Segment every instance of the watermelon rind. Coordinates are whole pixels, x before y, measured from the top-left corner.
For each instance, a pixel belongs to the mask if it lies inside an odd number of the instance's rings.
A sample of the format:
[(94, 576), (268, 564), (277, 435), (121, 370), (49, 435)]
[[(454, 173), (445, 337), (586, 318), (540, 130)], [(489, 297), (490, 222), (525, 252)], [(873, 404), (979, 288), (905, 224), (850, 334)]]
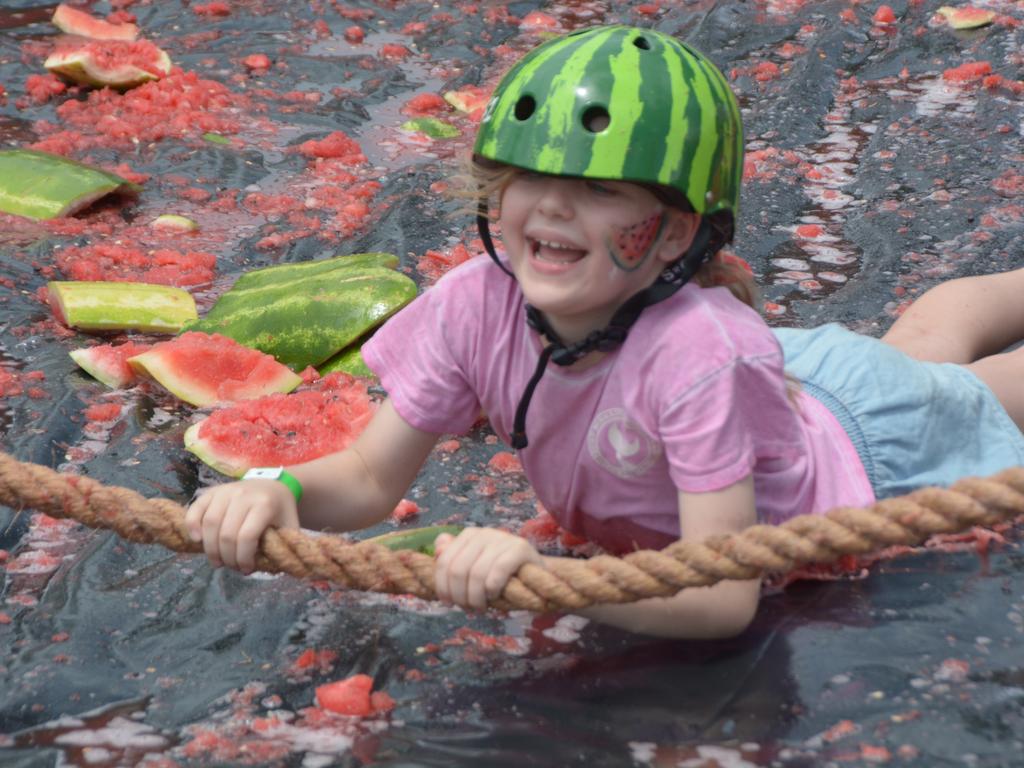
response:
[(57, 6), (51, 19), (52, 23), (64, 33), (82, 36), (97, 40), (110, 40), (133, 41), (138, 37), (138, 27), (130, 23), (113, 24), (104, 20), (96, 18), (85, 12), (62, 3)]
[(48, 153), (34, 150), (16, 149), (0, 151), (0, 211), (39, 220), (45, 220), (72, 215), (108, 194), (120, 192), (136, 193), (140, 187), (115, 174)]
[(264, 283), (263, 279), (238, 280), (234, 287), (221, 296), (205, 317), (189, 326), (189, 330), (223, 334), (242, 344), (272, 355), (279, 361), (296, 370), (321, 364), (392, 315), (417, 295), (416, 285), (409, 277), (394, 270), (377, 266), (317, 271), (307, 264), (293, 266), (294, 273), (284, 267), (274, 267), (273, 282)]
[(153, 66), (154, 72), (127, 63), (111, 68), (103, 68), (88, 50), (83, 49), (64, 51), (58, 51), (50, 55), (44, 62), (44, 67), (49, 71), (77, 84), (99, 88), (108, 87), (123, 91), (130, 89), (169, 74), (171, 70), (171, 61), (169, 55), (161, 49), (157, 49), (158, 57)]
[(187, 291), (172, 286), (144, 283), (96, 281), (50, 281), (47, 285), (50, 303), (59, 320), (70, 327), (85, 331), (132, 330), (157, 333), (177, 333), (187, 323), (198, 318), (195, 301)]
[(461, 135), (461, 131), (455, 126), (450, 123), (436, 118), (425, 117), (408, 120), (400, 126), (400, 129), (407, 132), (420, 132), (433, 139), (455, 138)]
[(941, 6), (936, 12), (943, 16), (950, 27), (957, 30), (978, 28), (992, 23), (996, 16), (995, 12), (968, 6), (960, 7)]
[(206, 464), (221, 474), (239, 479), (250, 467), (243, 457), (227, 456), (222, 448), (218, 449), (208, 441), (204, 440), (199, 434), (205, 419), (191, 425), (184, 434), (184, 448), (195, 455)]
[(353, 376), (364, 378), (376, 378), (375, 374), (366, 364), (361, 354), (361, 344), (354, 343), (327, 360), (316, 369), (322, 377), (334, 372), (343, 372)]
[(176, 214), (161, 214), (154, 219), (150, 225), (154, 228), (184, 232), (193, 232), (199, 229), (198, 224), (193, 220), (187, 217)]
[[(217, 403), (253, 399), (269, 394), (290, 392), (302, 382), (301, 378), (286, 367), (264, 355), (245, 379), (231, 379), (223, 370), (232, 365), (231, 356), (239, 345), (228, 338), (196, 333), (183, 335), (172, 340), (158, 344), (148, 351), (128, 359), (129, 366), (138, 373), (155, 381), (184, 402), (201, 407)], [(185, 356), (189, 364), (183, 365), (174, 361), (177, 356)], [(220, 368), (216, 371), (208, 370), (211, 363)], [(231, 390), (231, 395), (220, 395), (221, 390)], [(189, 346), (195, 344), (195, 350), (189, 350)]]
[(297, 263), (276, 265), (252, 270), (241, 275), (232, 286), (232, 291), (278, 284), (282, 282), (329, 272), (340, 269), (356, 269), (373, 266), (392, 269), (398, 266), (400, 260), (394, 254), (379, 252), (367, 252)]
[(112, 389), (124, 389), (131, 383), (128, 379), (123, 378), (115, 371), (103, 366), (90, 354), (93, 348), (84, 348), (70, 351), (69, 355), (76, 364), (91, 376)]
[(448, 524), (392, 532), (364, 540), (363, 543), (379, 544), (393, 551), (406, 550), (418, 552), (431, 556), (435, 554), (434, 542), (438, 536), (445, 533), (456, 536), (463, 530), (463, 526)]

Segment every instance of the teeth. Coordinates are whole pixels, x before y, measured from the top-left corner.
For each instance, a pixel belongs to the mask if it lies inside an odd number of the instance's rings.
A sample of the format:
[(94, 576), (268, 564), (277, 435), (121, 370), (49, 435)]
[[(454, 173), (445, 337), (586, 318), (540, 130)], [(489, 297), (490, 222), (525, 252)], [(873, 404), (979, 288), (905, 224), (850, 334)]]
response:
[(567, 245), (543, 240), (536, 241), (541, 245), (548, 248), (559, 250), (580, 250)]
[(584, 249), (561, 243), (538, 239), (530, 239), (532, 255), (540, 260), (552, 263), (561, 264), (572, 263), (581, 259), (585, 254)]

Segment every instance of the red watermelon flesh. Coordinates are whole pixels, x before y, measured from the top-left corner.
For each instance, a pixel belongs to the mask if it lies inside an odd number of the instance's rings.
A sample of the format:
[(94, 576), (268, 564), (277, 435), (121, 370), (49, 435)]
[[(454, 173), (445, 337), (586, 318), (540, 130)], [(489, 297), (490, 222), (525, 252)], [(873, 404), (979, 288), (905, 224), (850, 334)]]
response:
[(220, 473), (239, 478), (249, 468), (257, 466), (290, 466), (345, 449), (360, 434), (377, 409), (367, 392), (366, 383), (338, 371), (330, 374), (307, 389), (289, 394), (272, 394), (219, 410), (189, 428), (185, 436), (185, 447)]
[(59, 4), (56, 9), (51, 19), (52, 23), (65, 33), (100, 40), (112, 40), (133, 41), (138, 37), (138, 28), (133, 24), (128, 23), (120, 24), (113, 24), (95, 17), (81, 10), (76, 9), (64, 4)]
[(73, 360), (84, 370), (98, 380), (112, 388), (119, 389), (134, 386), (137, 382), (137, 376), (128, 364), (128, 358), (141, 354), (149, 350), (154, 345), (132, 342), (117, 345), (111, 344), (101, 345), (75, 350), (69, 353)]
[(363, 717), (389, 711), (394, 707), (394, 702), (387, 693), (372, 691), (373, 680), (369, 675), (359, 674), (317, 687), (315, 691), (316, 703), (320, 708), (343, 715)]
[(255, 398), (274, 392), (289, 392), (301, 383), (300, 377), (269, 355), (241, 345), (226, 336), (196, 332), (187, 332), (170, 341), (160, 343), (142, 354), (128, 358), (128, 365), (137, 373), (153, 379), (181, 399), (193, 405), (204, 406), (219, 402), (231, 402)]

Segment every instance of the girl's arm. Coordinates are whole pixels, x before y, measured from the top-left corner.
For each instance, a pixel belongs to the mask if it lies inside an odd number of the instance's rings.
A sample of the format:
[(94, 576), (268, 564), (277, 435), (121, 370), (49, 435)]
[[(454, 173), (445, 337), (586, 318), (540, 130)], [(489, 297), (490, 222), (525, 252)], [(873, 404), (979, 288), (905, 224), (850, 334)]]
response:
[[(724, 581), (710, 587), (687, 588), (671, 598), (653, 598), (622, 605), (600, 605), (579, 611), (580, 615), (639, 633), (669, 637), (696, 639), (724, 638), (738, 634), (746, 628), (755, 615), (760, 595), (760, 579), (745, 581)], [(756, 523), (756, 514), (752, 474), (733, 485), (719, 491), (696, 494), (679, 492), (681, 535), (683, 539), (699, 541), (711, 535), (736, 533)]]
[(361, 529), (380, 522), (390, 514), (408, 491), (438, 438), (436, 434), (424, 432), (411, 426), (398, 413), (389, 400), (385, 400), (367, 426), (348, 449), (288, 469), (302, 483), (304, 491), (298, 514), (303, 527), (319, 530), (346, 531)]
[[(711, 587), (686, 589), (671, 598), (653, 598), (622, 605), (599, 605), (577, 612), (583, 616), (642, 634), (695, 639), (723, 638), (738, 634), (749, 625), (757, 609), (760, 592), (760, 579), (745, 581), (724, 581)], [(531, 562), (543, 565), (544, 560), (527, 541), (503, 531), (487, 528), (465, 529), (456, 539), (444, 533), (437, 541), (436, 589), (440, 599), (475, 609), (482, 609), (488, 600), (500, 595), (509, 579), (523, 563)], [(682, 538), (699, 541), (710, 535), (738, 532), (756, 523), (752, 474), (724, 490), (700, 494), (678, 493)]]
[(276, 480), (247, 480), (217, 486), (203, 493), (190, 507), (186, 514), (185, 523), (193, 540), (203, 542), (205, 552), (215, 565), (225, 565), (249, 572), (255, 568), (255, 555), (261, 535), (268, 527), (295, 528), (301, 526), (322, 530), (345, 531), (363, 528), (379, 522), (391, 513), (408, 489), (437, 439), (437, 435), (415, 429), (398, 414), (389, 401), (385, 401), (365, 429), (348, 449), (287, 469), (302, 483), (303, 493), (299, 506), (288, 488)]

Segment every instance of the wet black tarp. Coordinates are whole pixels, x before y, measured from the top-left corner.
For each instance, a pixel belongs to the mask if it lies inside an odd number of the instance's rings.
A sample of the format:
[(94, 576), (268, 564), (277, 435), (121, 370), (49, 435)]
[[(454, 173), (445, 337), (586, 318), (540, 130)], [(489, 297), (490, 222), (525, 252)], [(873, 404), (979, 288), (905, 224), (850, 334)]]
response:
[[(1024, 764), (1024, 565), (1014, 531), (985, 554), (931, 550), (883, 562), (859, 580), (798, 583), (764, 600), (755, 625), (738, 640), (710, 643), (659, 641), (555, 617), (471, 616), (416, 601), (342, 592), (285, 578), (244, 577), (156, 547), (128, 545), (109, 533), (41, 526), (30, 513), (0, 508), (0, 546), (10, 567), (0, 578), (0, 761), (6, 766), (228, 764), (442, 766), (591, 765), (785, 766), (840, 765), (1014, 766)], [(468, 221), (430, 185), (451, 175), (459, 145), (409, 143), (397, 129), (409, 97), (489, 82), (511, 60), (498, 45), (522, 52), (539, 40), (548, 17), (561, 29), (618, 21), (654, 26), (705, 49), (730, 77), (743, 105), (750, 157), (737, 245), (764, 285), (769, 321), (802, 326), (836, 319), (868, 333), (882, 333), (904, 302), (942, 278), (1024, 266), (1022, 99), (1014, 84), (1024, 78), (1020, 3), (997, 0), (983, 4), (1002, 15), (990, 27), (954, 32), (934, 19), (939, 0), (891, 3), (895, 24), (874, 24), (877, 2), (606, 2), (522, 3), (226, 1), (230, 15), (200, 15), (185, 2), (130, 3), (146, 35), (168, 50), (178, 65), (241, 90), (257, 87), (240, 60), (264, 52), (278, 62), (258, 85), (278, 91), (319, 92), (318, 103), (262, 99), (276, 133), (230, 145), (171, 138), (125, 151), (94, 148), (91, 158), (152, 175), (138, 201), (122, 203), (125, 221), (179, 204), (165, 174), (193, 177), (210, 193), (280, 188), (304, 166), (283, 148), (340, 129), (359, 140), (382, 185), (366, 225), (333, 244), (312, 234), (276, 248), (257, 247), (273, 217), (252, 213), (218, 248), (218, 280), (201, 302), (250, 266), (368, 250), (394, 251), (415, 278), (420, 256), (470, 234)], [(0, 353), (7, 372), (46, 374), (0, 401), (4, 449), (17, 457), (185, 503), (198, 486), (218, 479), (183, 450), (181, 436), (196, 413), (168, 396), (135, 390), (113, 395), (76, 369), (66, 354), (85, 339), (58, 336), (39, 297), (55, 247), (95, 237), (25, 232), (9, 224), (0, 241)], [(486, 462), (499, 449), (484, 429), (461, 439), (457, 452), (435, 454), (410, 495), (423, 507), (417, 525), (457, 518), (514, 525), (535, 514), (521, 477), (493, 475)], [(50, 7), (6, 0), (0, 13), (0, 141), (19, 147), (44, 137), (65, 95), (40, 105), (25, 97), (25, 78), (42, 70), (32, 42), (51, 38)], [(385, 718), (319, 727), (306, 716), (316, 684), (365, 671), (398, 702)], [(82, 412), (112, 397), (125, 407), (115, 424), (92, 432)], [(942, 72), (969, 62), (989, 62), (994, 79), (952, 83)], [(411, 57), (380, 56), (384, 43), (405, 44)], [(342, 33), (355, 24), (366, 30), (363, 44), (348, 43)], [(294, 666), (307, 649), (318, 651), (322, 665)], [(275, 711), (293, 726), (260, 730)], [(112, 6), (98, 1), (90, 10), (104, 16)]]

